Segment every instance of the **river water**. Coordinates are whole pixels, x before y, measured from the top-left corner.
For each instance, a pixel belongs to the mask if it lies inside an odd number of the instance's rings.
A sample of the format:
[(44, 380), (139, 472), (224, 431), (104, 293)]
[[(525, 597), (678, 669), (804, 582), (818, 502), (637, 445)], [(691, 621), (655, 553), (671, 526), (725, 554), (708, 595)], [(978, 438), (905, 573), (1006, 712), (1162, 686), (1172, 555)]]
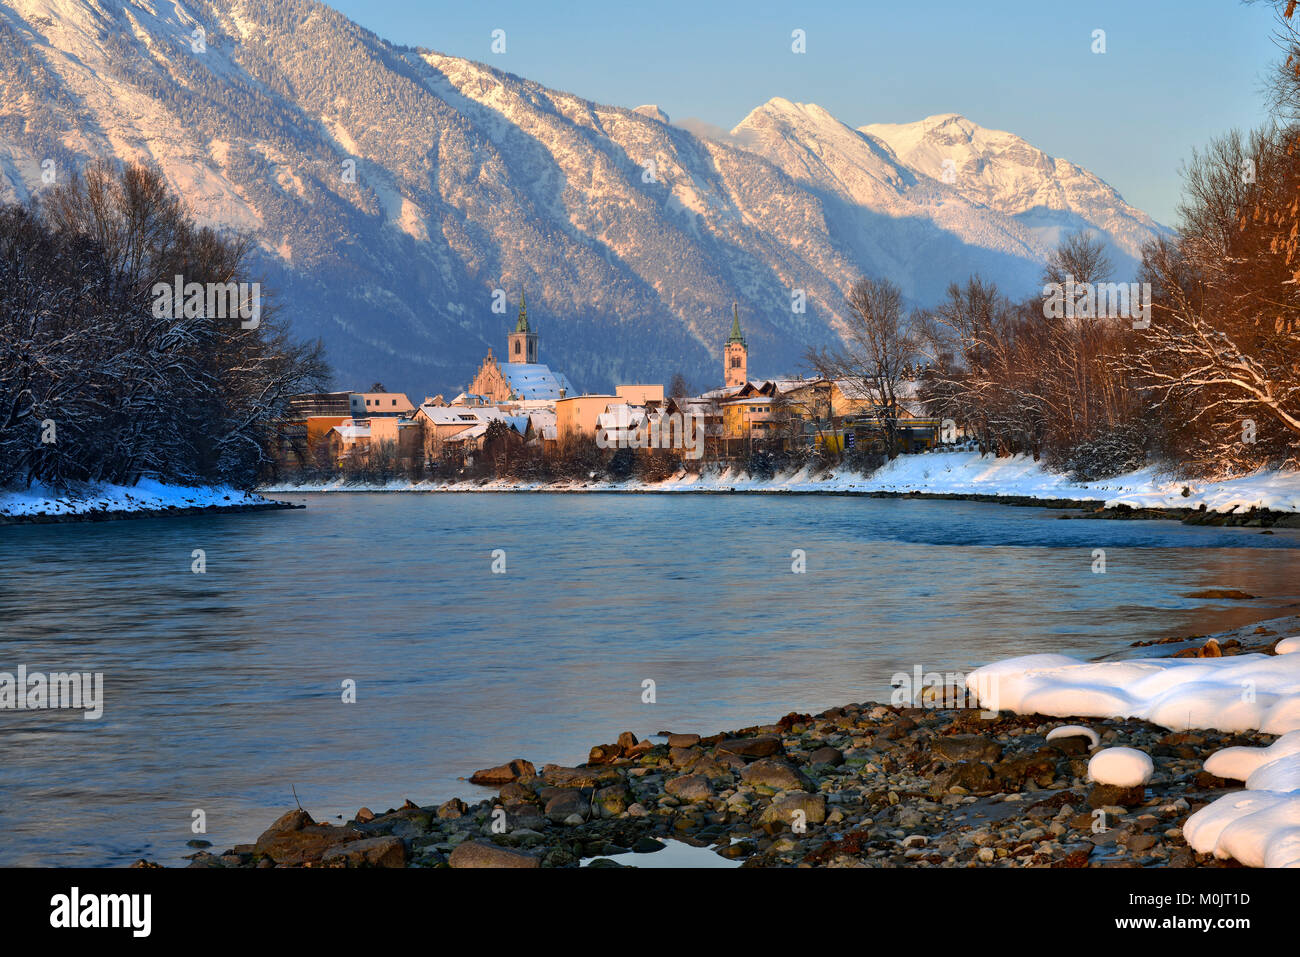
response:
[[(1094, 657), (1139, 639), (1205, 633), (1280, 614), (1300, 596), (1300, 532), (1185, 527), (1171, 522), (1062, 520), (1052, 511), (975, 503), (826, 496), (333, 493), (290, 497), (309, 506), (303, 511), (0, 528), (0, 670), (103, 672), (105, 711), (95, 722), (69, 711), (0, 711), (0, 865), (123, 865), (143, 856), (178, 866), (195, 836), (223, 849), (252, 839), (297, 798), (320, 820), (371, 809), (489, 794), (459, 779), (514, 757), (571, 764), (620, 732), (721, 731), (851, 701), (886, 700), (897, 671), (959, 671), (1000, 657), (1049, 650)], [(1245, 603), (1179, 597), (1202, 588), (1236, 588), (1262, 597)], [(196, 809), (206, 818), (206, 835), (191, 830)], [(195, 549), (203, 549), (207, 569), (194, 573)], [(344, 682), (355, 682), (355, 702), (344, 703)], [(1097, 548), (1105, 552), (1105, 573), (1095, 573)], [(643, 701), (646, 681), (654, 682), (654, 704)]]

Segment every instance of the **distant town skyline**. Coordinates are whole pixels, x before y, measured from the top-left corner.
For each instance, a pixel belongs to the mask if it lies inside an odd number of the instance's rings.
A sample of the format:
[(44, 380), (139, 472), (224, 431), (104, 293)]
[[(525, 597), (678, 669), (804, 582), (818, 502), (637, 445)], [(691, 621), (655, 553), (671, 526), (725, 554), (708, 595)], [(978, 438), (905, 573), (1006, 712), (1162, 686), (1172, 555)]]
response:
[[(992, 10), (944, 0), (926, 5), (819, 3), (806, 7), (760, 0), (698, 4), (667, 0), (652, 7), (616, 7), (579, 0), (556, 7), (501, 0), (467, 6), (419, 4), (413, 0), (331, 0), (332, 7), (390, 42), (472, 59), (594, 101), (629, 108), (654, 102), (678, 123), (692, 119), (727, 130), (772, 97), (819, 104), (850, 126), (914, 121), (937, 113), (959, 112), (983, 127), (1010, 131), (1053, 156), (1066, 158), (1096, 173), (1163, 224), (1175, 226), (1182, 167), (1195, 149), (1233, 128), (1249, 128), (1264, 121), (1262, 87), (1279, 53), (1272, 40), (1273, 8), (1212, 0), (1135, 4), (1104, 0), (1084, 9), (1011, 0)], [(806, 53), (792, 53), (791, 33), (804, 30)], [(492, 52), (493, 30), (505, 30), (505, 53)], [(1106, 53), (1093, 53), (1093, 31), (1104, 30)]]

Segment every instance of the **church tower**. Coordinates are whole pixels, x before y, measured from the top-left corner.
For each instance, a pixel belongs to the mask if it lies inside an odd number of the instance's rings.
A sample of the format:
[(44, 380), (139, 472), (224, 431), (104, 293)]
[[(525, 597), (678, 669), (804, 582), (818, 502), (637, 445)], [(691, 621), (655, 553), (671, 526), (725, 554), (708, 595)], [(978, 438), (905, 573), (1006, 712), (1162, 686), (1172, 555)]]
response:
[(508, 335), (508, 341), (507, 362), (515, 364), (522, 363), (535, 364), (538, 360), (538, 335), (531, 330), (527, 318), (524, 294), (521, 290), (521, 295), (518, 319), (513, 332)]
[(737, 305), (733, 303), (733, 324), (724, 348), (724, 379), (726, 387), (743, 386), (747, 381), (747, 345), (740, 328)]

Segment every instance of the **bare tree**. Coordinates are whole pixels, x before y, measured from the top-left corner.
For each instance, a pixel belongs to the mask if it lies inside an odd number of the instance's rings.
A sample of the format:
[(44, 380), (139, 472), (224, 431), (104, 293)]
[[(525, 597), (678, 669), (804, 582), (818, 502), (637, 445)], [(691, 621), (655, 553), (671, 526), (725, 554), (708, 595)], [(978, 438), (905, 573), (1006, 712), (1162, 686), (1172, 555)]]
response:
[(871, 413), (885, 438), (888, 456), (897, 455), (898, 445), (896, 420), (899, 412), (900, 385), (906, 377), (906, 368), (914, 360), (917, 345), (912, 324), (903, 318), (901, 290), (890, 280), (859, 279), (851, 288), (847, 298), (849, 313), (843, 336), (843, 346), (839, 348), (811, 348), (805, 355), (805, 362), (823, 378), (848, 381), (871, 399)]

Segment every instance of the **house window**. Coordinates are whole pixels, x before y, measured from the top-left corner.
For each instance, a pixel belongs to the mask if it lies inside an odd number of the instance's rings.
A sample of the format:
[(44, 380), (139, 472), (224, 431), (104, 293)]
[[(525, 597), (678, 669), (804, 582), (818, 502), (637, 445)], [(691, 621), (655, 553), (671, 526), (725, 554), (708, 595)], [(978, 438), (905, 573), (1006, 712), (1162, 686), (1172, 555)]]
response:
[(520, 351), (520, 343), (517, 339), (514, 345), (514, 351), (517, 355)]

